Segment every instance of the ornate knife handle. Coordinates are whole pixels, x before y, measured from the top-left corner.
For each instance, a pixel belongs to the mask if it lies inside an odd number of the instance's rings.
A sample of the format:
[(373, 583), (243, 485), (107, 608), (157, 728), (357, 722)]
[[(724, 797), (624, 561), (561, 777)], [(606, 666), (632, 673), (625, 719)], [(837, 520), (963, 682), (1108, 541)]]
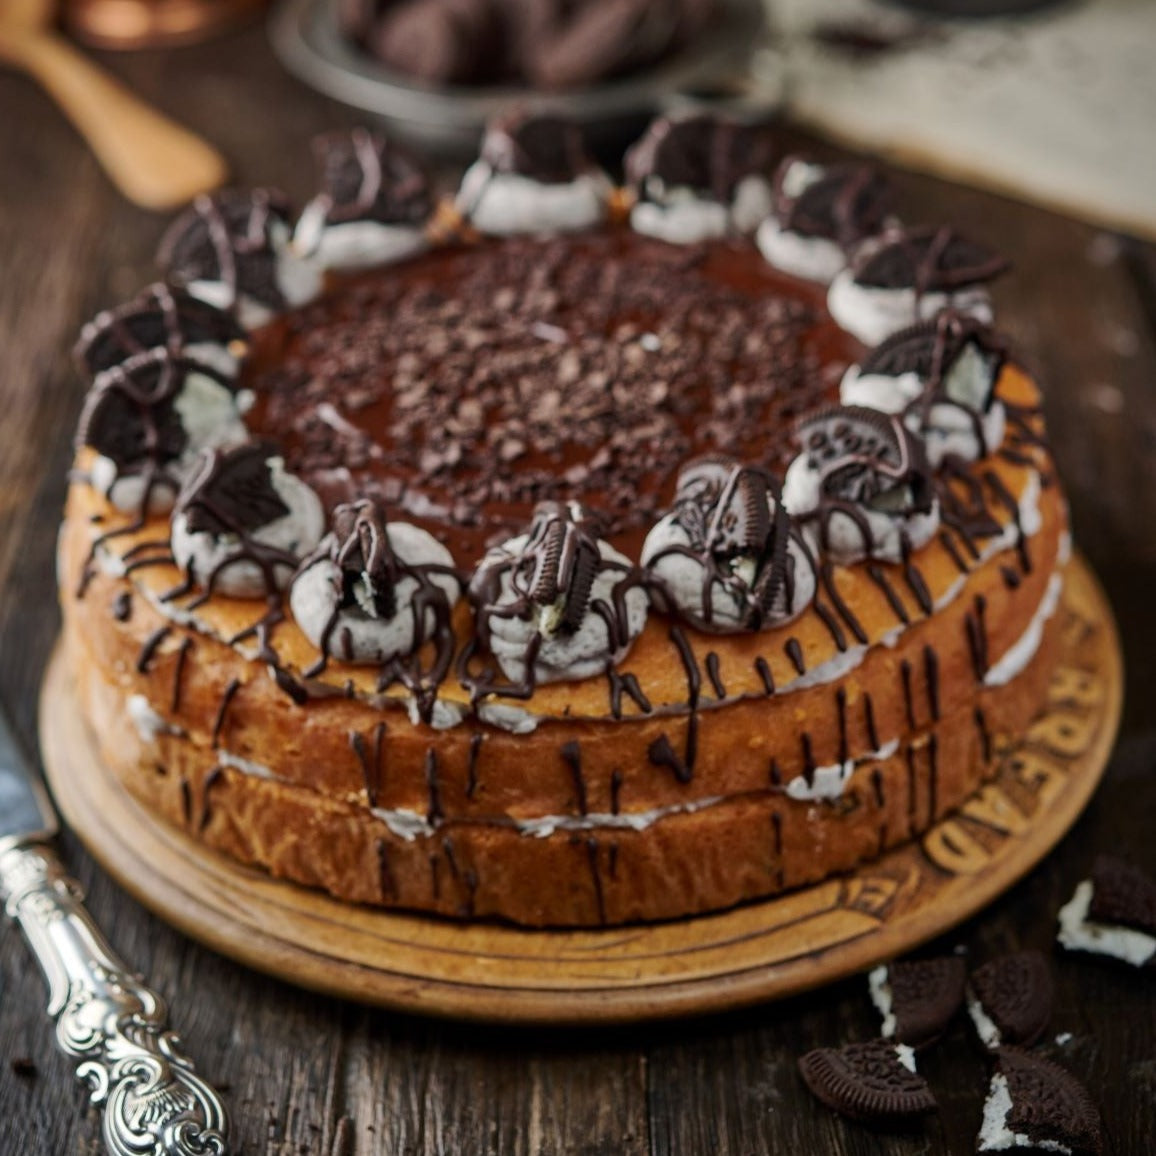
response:
[(0, 892), (7, 914), (20, 924), (44, 972), (49, 988), (48, 1012), (55, 1020), (58, 1047), (80, 1061), (76, 1075), (88, 1084), (92, 1103), (102, 1108), (102, 1137), (109, 1153), (122, 1156), (226, 1156), (229, 1116), (217, 1093), (195, 1073), (192, 1062), (182, 1054), (178, 1037), (167, 1029), (167, 1004), (117, 957), (82, 905), (83, 893), (78, 883), (69, 878), (54, 853), (42, 844), (0, 844)]

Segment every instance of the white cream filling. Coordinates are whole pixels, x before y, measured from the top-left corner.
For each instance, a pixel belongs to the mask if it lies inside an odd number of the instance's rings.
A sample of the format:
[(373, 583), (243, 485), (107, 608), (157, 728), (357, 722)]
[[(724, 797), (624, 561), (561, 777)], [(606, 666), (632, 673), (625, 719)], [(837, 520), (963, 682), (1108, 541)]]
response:
[(545, 183), (517, 173), (495, 173), (487, 162), (478, 159), (465, 173), (456, 200), (457, 207), (476, 229), (491, 235), (546, 234), (581, 231), (595, 226), (606, 217), (612, 187), (606, 175), (599, 170), (583, 173), (567, 183)]
[(1095, 922), (1087, 918), (1095, 889), (1089, 879), (1079, 883), (1072, 898), (1058, 913), (1059, 929), (1057, 940), (1066, 949), (1106, 955), (1139, 967), (1147, 965), (1156, 955), (1156, 937), (1132, 928), (1118, 927)]
[(152, 706), (147, 698), (140, 694), (134, 694), (128, 697), (126, 705), (128, 714), (143, 743), (152, 744), (162, 735), (184, 736), (186, 733), (182, 728), (169, 724)]
[(1012, 1108), (1012, 1101), (1006, 1076), (998, 1072), (993, 1075), (984, 1108), (983, 1120), (977, 1142), (977, 1152), (1002, 1151), (1018, 1147), (1067, 1154), (1071, 1156), (1072, 1149), (1055, 1141), (1047, 1140), (1032, 1141), (1026, 1134), (1014, 1133), (1006, 1123)]
[[(266, 594), (264, 574), (257, 564), (248, 560), (230, 561), (242, 554), (242, 544), (237, 535), (189, 531), (185, 514), (179, 513), (172, 520), (171, 539), (172, 551), (178, 566), (187, 573), (191, 564), (198, 581), (207, 582), (210, 576), (219, 571), (214, 590), (226, 596), (241, 598), (255, 598)], [(295, 476), (285, 471), (282, 458), (269, 458), (270, 482), (287, 508), (288, 513), (253, 531), (248, 537), (255, 542), (284, 551), (297, 558), (313, 550), (325, 530), (325, 513), (320, 500), (310, 487)], [(294, 567), (279, 563), (273, 571), (279, 587), (287, 583)]]
[(1043, 597), (1028, 626), (1020, 637), (995, 664), (989, 667), (984, 677), (985, 686), (1004, 686), (1025, 669), (1037, 652), (1042, 641), (1045, 626), (1056, 610), (1063, 590), (1063, 575), (1055, 572), (1050, 578)]
[(918, 298), (913, 288), (890, 289), (860, 285), (854, 279), (853, 271), (846, 267), (833, 279), (828, 295), (828, 310), (837, 324), (868, 346), (876, 346), (893, 334), (921, 320), (928, 319), (949, 306), (989, 324), (992, 320), (990, 296), (985, 287), (977, 286), (949, 292), (935, 291), (926, 293)]
[(875, 751), (861, 757), (829, 766), (815, 767), (810, 784), (803, 775), (792, 778), (785, 786), (787, 796), (800, 801), (815, 801), (840, 797), (857, 767), (871, 761), (881, 761), (891, 757), (899, 749), (899, 739), (893, 739)]
[(828, 238), (806, 235), (782, 228), (774, 216), (769, 216), (759, 225), (756, 235), (756, 243), (764, 259), (773, 267), (783, 272), (808, 280), (828, 285), (847, 264), (846, 254), (838, 243)]
[(893, 1009), (893, 993), (888, 981), (889, 973), (889, 965), (880, 965), (867, 974), (870, 997), (882, 1020), (880, 1035), (885, 1038), (893, 1037), (897, 1029), (897, 1022)]
[(1002, 1034), (996, 1024), (987, 1014), (978, 998), (969, 990), (967, 997), (967, 1010), (980, 1039), (988, 1050), (994, 1051), (1002, 1045)]
[(913, 1074), (916, 1072), (916, 1058), (914, 1049), (910, 1045), (902, 1044), (896, 1044), (895, 1051), (898, 1061)]

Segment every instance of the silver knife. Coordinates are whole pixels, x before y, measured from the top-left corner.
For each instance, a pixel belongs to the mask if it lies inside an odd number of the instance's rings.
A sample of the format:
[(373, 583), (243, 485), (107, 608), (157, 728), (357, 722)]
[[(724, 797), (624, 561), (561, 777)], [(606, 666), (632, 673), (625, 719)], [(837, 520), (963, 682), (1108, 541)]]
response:
[(84, 908), (80, 885), (69, 877), (49, 844), (60, 828), (52, 806), (0, 710), (0, 898), (8, 915), (20, 925), (43, 971), (49, 987), (48, 1013), (54, 1018), (59, 1049), (78, 1060), (77, 1076), (88, 1084), (92, 1103), (102, 1109), (102, 1138), (111, 1156), (225, 1156), (228, 1150), (228, 1115), (220, 1098), (183, 1055), (178, 1037), (167, 1028), (167, 1004), (119, 959)]

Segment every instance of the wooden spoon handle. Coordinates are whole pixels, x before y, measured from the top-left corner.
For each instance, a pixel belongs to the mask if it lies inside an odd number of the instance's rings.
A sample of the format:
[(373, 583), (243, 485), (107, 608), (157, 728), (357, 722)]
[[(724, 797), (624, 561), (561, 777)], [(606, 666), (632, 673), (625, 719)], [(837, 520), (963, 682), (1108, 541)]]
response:
[(130, 200), (149, 209), (170, 209), (220, 185), (228, 174), (224, 158), (202, 139), (151, 108), (62, 39), (50, 33), (25, 42), (23, 54), (25, 66), (52, 95), (90, 145), (108, 175)]

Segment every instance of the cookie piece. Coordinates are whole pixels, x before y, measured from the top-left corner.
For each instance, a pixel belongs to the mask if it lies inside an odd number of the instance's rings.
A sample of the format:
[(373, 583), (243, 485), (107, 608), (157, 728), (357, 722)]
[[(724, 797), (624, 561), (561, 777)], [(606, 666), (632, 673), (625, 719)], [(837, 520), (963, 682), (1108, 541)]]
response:
[(915, 1048), (924, 1047), (940, 1038), (963, 1001), (966, 982), (966, 965), (963, 957), (954, 955), (922, 960), (897, 961), (875, 968), (868, 976), (871, 997), (883, 1018), (882, 1035)]
[(910, 1048), (881, 1039), (869, 1042), (850, 1044), (838, 1049), (822, 1048), (809, 1052), (798, 1060), (799, 1071), (811, 1092), (826, 1105), (845, 1117), (869, 1123), (894, 1123), (912, 1120), (938, 1108), (927, 1082), (914, 1071), (914, 1058)]
[(1051, 1018), (1054, 985), (1048, 961), (1039, 951), (1027, 950), (993, 960), (975, 971), (970, 978), (967, 1001), (969, 1014), (984, 1045), (993, 1050), (1008, 1045), (1030, 1046), (1042, 1036)]
[(1100, 855), (1095, 862), (1091, 878), (1078, 884), (1072, 899), (1060, 911), (1058, 941), (1064, 948), (1108, 956), (1138, 966), (1156, 966), (1156, 881), (1139, 869), (1114, 856)]
[(977, 1153), (1004, 1151), (1012, 1148), (1067, 1153), (1073, 1156), (1096, 1156), (1103, 1151), (1103, 1132), (1099, 1113), (1083, 1085), (1067, 1071), (1040, 1057), (1012, 1048), (1000, 1049), (984, 1109), (983, 1123), (977, 1141)]

